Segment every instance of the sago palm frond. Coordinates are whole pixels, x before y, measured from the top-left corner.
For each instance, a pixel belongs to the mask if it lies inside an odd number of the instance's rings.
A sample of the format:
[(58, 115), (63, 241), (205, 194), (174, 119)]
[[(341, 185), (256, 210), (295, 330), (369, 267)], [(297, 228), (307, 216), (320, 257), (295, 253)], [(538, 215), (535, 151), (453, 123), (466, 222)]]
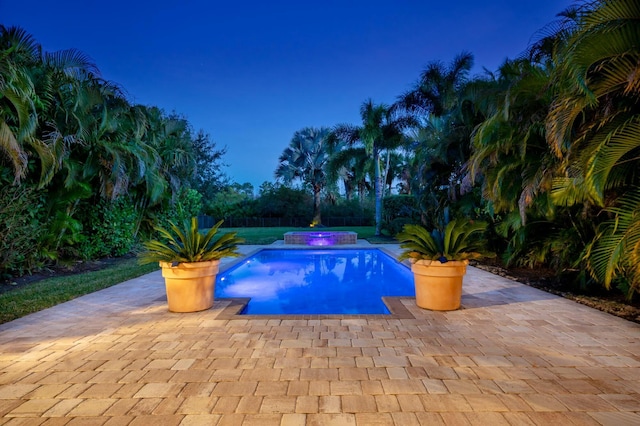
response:
[(619, 199), (617, 205), (606, 210), (615, 216), (611, 219), (604, 222), (599, 226), (598, 233), (591, 244), (587, 248), (585, 259), (589, 270), (595, 278), (604, 284), (606, 288), (610, 288), (612, 281), (617, 278), (624, 277), (630, 281), (628, 297), (632, 296), (634, 291), (640, 290), (640, 271), (638, 267), (640, 259), (640, 187), (627, 193)]
[(159, 227), (154, 228), (163, 239), (151, 240), (144, 243), (145, 251), (139, 255), (139, 262), (143, 264), (157, 262), (183, 263), (200, 262), (218, 260), (224, 257), (236, 257), (240, 255), (237, 251), (237, 245), (243, 243), (244, 239), (237, 237), (235, 232), (225, 234), (215, 239), (219, 228), (223, 222), (222, 220), (217, 223), (205, 234), (199, 233), (197, 217), (194, 217), (190, 220), (185, 220), (181, 228), (170, 222), (170, 229)]

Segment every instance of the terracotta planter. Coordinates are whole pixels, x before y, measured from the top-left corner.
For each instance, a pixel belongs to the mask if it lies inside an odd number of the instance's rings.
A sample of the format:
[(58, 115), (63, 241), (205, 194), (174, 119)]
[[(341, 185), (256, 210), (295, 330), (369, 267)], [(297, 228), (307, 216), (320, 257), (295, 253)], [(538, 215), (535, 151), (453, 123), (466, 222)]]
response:
[(459, 308), (461, 303), (462, 288), (463, 278), (466, 273), (466, 267), (469, 261), (451, 261), (444, 263), (437, 261), (421, 260), (412, 264), (411, 268), (414, 275), (414, 280), (416, 296), (416, 302), (419, 307), (426, 309), (440, 311), (455, 310)]
[(172, 267), (171, 263), (161, 262), (162, 274), (165, 279), (166, 291), (169, 310), (173, 312), (192, 312), (201, 311), (212, 307), (214, 300), (215, 279), (219, 268), (219, 259), (214, 261), (187, 263), (181, 263), (176, 266)]

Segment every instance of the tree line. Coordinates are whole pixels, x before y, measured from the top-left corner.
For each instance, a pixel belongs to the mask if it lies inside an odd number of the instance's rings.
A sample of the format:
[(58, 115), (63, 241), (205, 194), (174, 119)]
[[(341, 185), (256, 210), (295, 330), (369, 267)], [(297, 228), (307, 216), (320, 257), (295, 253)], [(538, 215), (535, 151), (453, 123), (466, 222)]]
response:
[[(308, 203), (314, 206), (312, 221), (321, 225), (321, 209), (332, 205), (366, 212), (371, 199), (377, 233), (396, 233), (404, 223), (420, 222), (429, 227), (441, 227), (448, 216), (487, 220), (491, 225), (487, 238), (506, 263), (535, 267), (552, 267), (582, 285), (617, 286), (631, 296), (640, 284), (640, 4), (629, 0), (581, 1), (557, 15), (559, 19), (541, 30), (524, 54), (481, 76), (470, 76), (474, 57), (465, 51), (449, 63), (430, 62), (410, 89), (389, 106), (366, 99), (360, 107), (361, 123), (299, 129), (281, 155), (275, 183), (265, 183), (256, 202), (250, 189), (232, 182), (221, 172), (224, 153), (204, 132), (195, 132), (184, 117), (151, 106), (133, 105), (115, 83), (105, 80), (87, 56), (73, 49), (49, 53), (21, 28), (0, 26), (0, 275), (20, 274), (53, 261), (125, 254), (156, 224), (204, 212), (224, 217), (230, 204), (257, 215), (276, 216), (294, 209), (272, 202), (280, 197), (296, 208)], [(287, 186), (298, 180), (308, 189), (305, 195)], [(394, 186), (400, 195), (389, 196)]]
[(201, 194), (217, 190), (226, 180), (220, 168), (225, 149), (218, 149), (206, 133), (193, 131), (187, 120), (174, 113), (168, 114), (158, 108), (131, 104), (118, 85), (101, 77), (98, 69), (85, 54), (74, 49), (48, 53), (22, 28), (0, 26), (0, 277), (21, 274), (54, 262), (122, 255), (130, 252), (140, 235), (149, 234), (153, 225), (196, 215), (201, 209)]
[[(321, 194), (335, 193), (336, 183), (341, 181), (346, 197), (374, 192), (376, 235), (387, 229), (392, 233), (399, 231), (403, 223), (420, 222), (429, 227), (442, 227), (448, 216), (487, 220), (492, 224), (488, 238), (505, 263), (532, 267), (551, 267), (580, 285), (615, 285), (630, 297), (640, 286), (640, 3), (627, 0), (581, 1), (558, 14), (558, 19), (539, 31), (536, 41), (518, 58), (505, 61), (496, 71), (472, 77), (473, 56), (465, 51), (448, 64), (437, 61), (428, 64), (411, 90), (400, 95), (392, 106), (365, 101), (360, 108), (361, 124), (342, 124), (321, 128), (303, 128), (296, 133), (282, 155), (275, 176), (286, 183), (301, 181), (315, 196), (314, 222), (321, 223), (320, 208)], [(394, 181), (402, 197), (386, 197)]]

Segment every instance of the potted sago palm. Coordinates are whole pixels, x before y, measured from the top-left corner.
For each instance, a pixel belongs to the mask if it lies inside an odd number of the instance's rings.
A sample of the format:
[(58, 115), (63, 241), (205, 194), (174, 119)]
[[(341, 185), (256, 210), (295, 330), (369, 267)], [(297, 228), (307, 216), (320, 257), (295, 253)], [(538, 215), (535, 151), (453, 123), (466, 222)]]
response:
[(139, 256), (139, 264), (145, 264), (155, 262), (159, 262), (165, 282), (168, 305), (169, 310), (173, 312), (194, 312), (212, 308), (214, 301), (215, 279), (219, 269), (220, 259), (224, 257), (236, 257), (241, 255), (237, 252), (238, 245), (244, 242), (243, 238), (238, 238), (234, 232), (217, 236), (217, 232), (223, 221), (220, 221), (205, 234), (199, 232), (197, 217), (190, 220), (184, 220), (182, 229), (170, 221), (170, 228), (154, 227), (161, 237), (144, 243), (145, 250)]
[(430, 233), (424, 227), (413, 224), (405, 225), (402, 232), (397, 236), (404, 250), (398, 259), (402, 260), (409, 259), (414, 278), (417, 305), (422, 308), (439, 311), (454, 310), (459, 308), (461, 303), (462, 287), (463, 280), (469, 260), (495, 256), (485, 249), (485, 242), (480, 238), (487, 227), (488, 223), (459, 219), (450, 221), (446, 226), (443, 232), (435, 230)]

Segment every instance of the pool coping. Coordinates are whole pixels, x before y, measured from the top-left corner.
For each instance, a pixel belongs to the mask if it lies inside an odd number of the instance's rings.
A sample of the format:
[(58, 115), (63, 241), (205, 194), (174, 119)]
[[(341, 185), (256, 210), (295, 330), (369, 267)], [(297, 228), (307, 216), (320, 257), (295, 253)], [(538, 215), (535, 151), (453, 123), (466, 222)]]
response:
[[(383, 296), (382, 301), (390, 312), (390, 314), (276, 314), (239, 314), (252, 298), (215, 298), (219, 301), (228, 301), (229, 305), (218, 315), (218, 319), (236, 320), (241, 319), (277, 319), (302, 320), (347, 319), (386, 319), (390, 320), (403, 319), (415, 319), (415, 317), (402, 302), (403, 299), (415, 300), (409, 296)], [(318, 250), (318, 247), (303, 245), (288, 244), (275, 247), (267, 246), (258, 248), (235, 260), (220, 267), (220, 274), (234, 267), (248, 258), (263, 250)], [(396, 256), (384, 247), (369, 246), (365, 247), (352, 245), (340, 245), (336, 246), (322, 247), (322, 250), (351, 250), (355, 249), (368, 250), (379, 250), (409, 269), (409, 263), (397, 261)]]
[(365, 319), (369, 320), (380, 319), (394, 320), (401, 319), (414, 319), (416, 318), (406, 307), (402, 302), (403, 299), (413, 299), (410, 297), (402, 296), (398, 297), (392, 296), (383, 296), (382, 300), (391, 313), (389, 314), (280, 314), (239, 314), (250, 301), (250, 298), (218, 298), (215, 300), (221, 302), (225, 301), (229, 303), (217, 317), (217, 319), (232, 320), (244, 319), (247, 320), (251, 319), (308, 320), (347, 319)]

